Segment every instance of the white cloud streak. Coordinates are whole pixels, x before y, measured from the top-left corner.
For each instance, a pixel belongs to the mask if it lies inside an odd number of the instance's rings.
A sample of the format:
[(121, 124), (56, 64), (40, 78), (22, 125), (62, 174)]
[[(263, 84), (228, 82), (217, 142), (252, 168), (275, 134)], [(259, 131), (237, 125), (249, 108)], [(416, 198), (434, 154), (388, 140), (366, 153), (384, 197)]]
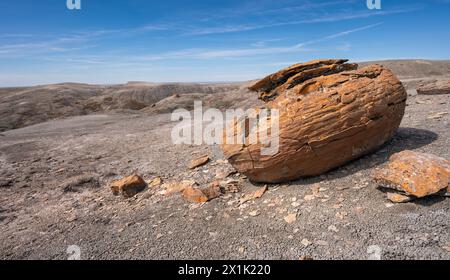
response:
[(288, 53), (292, 53), (312, 50), (305, 47), (349, 35), (354, 33), (366, 30), (379, 26), (384, 23), (380, 22), (375, 24), (367, 25), (353, 29), (344, 31), (337, 33), (313, 40), (308, 41), (290, 46), (274, 47), (234, 49), (217, 50), (195, 49), (189, 49), (155, 55), (139, 57), (138, 60), (147, 61), (151, 61), (175, 59), (209, 59), (226, 58), (243, 57), (263, 55)]
[(373, 17), (378, 16), (383, 16), (395, 14), (412, 12), (418, 10), (417, 7), (385, 11), (374, 11), (370, 10), (364, 11), (330, 15), (325, 15), (312, 17), (305, 19), (296, 20), (264, 24), (248, 25), (243, 24), (239, 25), (227, 25), (216, 27), (206, 27), (194, 28), (185, 32), (184, 35), (194, 36), (218, 34), (226, 33), (250, 31), (255, 30), (269, 28), (303, 24), (324, 23), (336, 22), (340, 21)]

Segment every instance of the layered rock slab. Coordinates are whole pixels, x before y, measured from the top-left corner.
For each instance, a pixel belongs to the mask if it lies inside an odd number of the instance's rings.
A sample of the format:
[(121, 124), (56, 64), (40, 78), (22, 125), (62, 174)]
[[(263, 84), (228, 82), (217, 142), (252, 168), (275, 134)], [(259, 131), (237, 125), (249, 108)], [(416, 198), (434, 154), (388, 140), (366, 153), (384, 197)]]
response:
[(436, 80), (432, 82), (424, 84), (420, 84), (417, 88), (417, 92), (418, 94), (427, 95), (450, 94), (450, 79), (444, 79), (442, 80)]
[[(348, 64), (343, 59), (332, 59), (328, 60), (318, 60), (294, 65), (268, 76), (249, 88), (254, 91), (258, 91), (267, 109), (279, 109), (279, 117), (273, 120), (279, 122), (279, 133), (270, 136), (279, 138), (278, 154), (263, 156), (261, 143), (252, 143), (247, 136), (243, 144), (226, 143), (222, 145), (223, 152), (231, 164), (240, 172), (248, 176), (250, 180), (255, 182), (278, 183), (296, 179), (300, 177), (318, 175), (351, 161), (374, 150), (391, 138), (399, 126), (405, 111), (407, 94), (402, 84), (390, 70), (378, 65), (370, 65), (358, 70), (356, 64)], [(236, 131), (238, 126), (245, 126), (244, 122), (248, 122), (248, 116), (235, 121), (232, 125)], [(270, 132), (270, 126), (266, 128)]]
[[(380, 187), (391, 189), (400, 192), (395, 195), (403, 195), (410, 196), (414, 198), (420, 198), (439, 193), (446, 194), (449, 185), (450, 175), (450, 162), (443, 158), (430, 154), (411, 151), (406, 150), (395, 154), (390, 157), (389, 162), (385, 167), (376, 170), (373, 174), (373, 177)], [(394, 201), (397, 202), (404, 202), (402, 201)]]

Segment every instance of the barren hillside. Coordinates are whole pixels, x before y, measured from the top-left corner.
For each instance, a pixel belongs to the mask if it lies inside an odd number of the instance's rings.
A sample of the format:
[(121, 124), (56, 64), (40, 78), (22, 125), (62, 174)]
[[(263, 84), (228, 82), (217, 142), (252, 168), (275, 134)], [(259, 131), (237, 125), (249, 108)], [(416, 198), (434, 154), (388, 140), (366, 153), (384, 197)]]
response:
[[(192, 108), (194, 100), (202, 100), (207, 107), (213, 107), (221, 109), (232, 107), (249, 107), (258, 103), (256, 96), (248, 92), (246, 88), (247, 82), (220, 84), (179, 83), (162, 83), (131, 82), (121, 85), (93, 85), (69, 83), (18, 88), (0, 88), (0, 132), (65, 117), (104, 113), (166, 113), (178, 108)], [(373, 63), (379, 63), (393, 70), (404, 83), (407, 89), (413, 89), (421, 82), (437, 78), (450, 76), (450, 61), (406, 60), (364, 62), (359, 65), (363, 66)]]
[(93, 113), (114, 112), (131, 112), (140, 110), (176, 93), (181, 94), (193, 93), (208, 94), (228, 92), (240, 89), (238, 84), (156, 84), (136, 82), (120, 85), (109, 86), (68, 83), (20, 88), (0, 88), (0, 131), (18, 128), (46, 121), (65, 117), (85, 115)]

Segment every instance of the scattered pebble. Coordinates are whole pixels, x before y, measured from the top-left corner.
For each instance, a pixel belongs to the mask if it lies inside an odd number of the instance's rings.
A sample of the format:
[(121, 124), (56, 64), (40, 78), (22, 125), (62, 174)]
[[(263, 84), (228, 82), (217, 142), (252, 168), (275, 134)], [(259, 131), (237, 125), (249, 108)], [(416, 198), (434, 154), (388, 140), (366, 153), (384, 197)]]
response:
[(295, 207), (299, 207), (300, 205), (301, 204), (297, 202), (293, 202), (292, 204), (291, 202), (291, 206)]
[(328, 246), (328, 242), (321, 240), (319, 240), (315, 242), (317, 245), (322, 246)]
[(253, 217), (255, 217), (259, 215), (261, 213), (257, 210), (253, 211), (248, 214)]
[(289, 224), (294, 223), (296, 221), (297, 215), (296, 213), (291, 213), (284, 217), (284, 220)]
[(305, 246), (306, 247), (310, 246), (312, 244), (309, 240), (305, 238), (306, 239), (302, 239), (301, 244)]
[(336, 226), (332, 225), (331, 224), (328, 228), (329, 231), (336, 232), (336, 233), (339, 232), (338, 228)]
[(342, 220), (349, 214), (346, 212), (337, 212), (336, 215), (336, 217)]

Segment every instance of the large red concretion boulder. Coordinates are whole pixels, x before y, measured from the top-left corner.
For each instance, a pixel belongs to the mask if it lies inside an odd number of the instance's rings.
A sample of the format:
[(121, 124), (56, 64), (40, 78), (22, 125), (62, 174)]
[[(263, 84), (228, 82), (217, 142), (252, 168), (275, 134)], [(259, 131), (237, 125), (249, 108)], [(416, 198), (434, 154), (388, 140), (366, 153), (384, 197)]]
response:
[[(277, 183), (295, 179), (305, 176), (319, 175), (373, 151), (391, 138), (399, 126), (405, 111), (407, 94), (402, 84), (390, 70), (378, 65), (370, 65), (358, 70), (356, 64), (349, 64), (344, 60), (329, 59), (296, 64), (269, 76), (255, 83), (250, 89), (259, 92), (260, 98), (265, 101), (267, 109), (279, 109), (279, 133), (271, 136), (279, 139), (279, 152), (271, 156), (261, 153), (262, 144), (246, 141), (242, 144), (224, 143), (222, 147), (224, 154), (235, 168), (255, 182)], [(246, 120), (243, 118), (231, 124), (236, 127)]]

